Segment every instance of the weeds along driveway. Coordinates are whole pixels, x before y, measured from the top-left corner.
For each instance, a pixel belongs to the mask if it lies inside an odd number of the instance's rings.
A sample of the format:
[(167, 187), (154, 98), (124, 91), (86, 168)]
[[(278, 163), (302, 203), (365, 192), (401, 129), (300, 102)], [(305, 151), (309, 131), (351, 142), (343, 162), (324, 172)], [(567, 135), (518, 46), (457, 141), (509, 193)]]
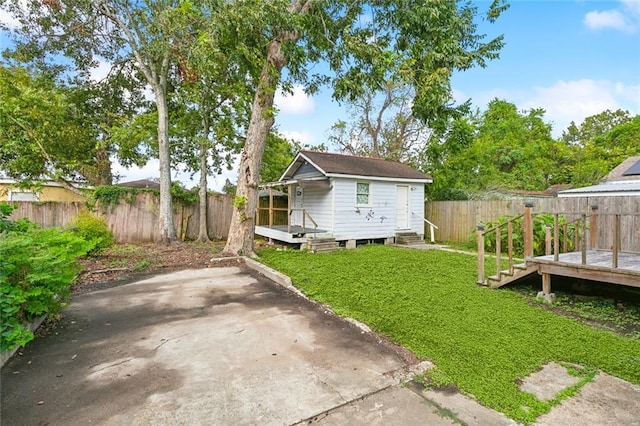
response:
[(2, 368), (2, 424), (12, 425), (59, 424), (291, 424), (395, 383), (390, 373), (415, 360), (398, 348), (378, 342), (375, 337), (266, 279), (235, 266), (177, 272), (81, 295), (75, 298), (65, 311), (56, 332), (35, 340)]

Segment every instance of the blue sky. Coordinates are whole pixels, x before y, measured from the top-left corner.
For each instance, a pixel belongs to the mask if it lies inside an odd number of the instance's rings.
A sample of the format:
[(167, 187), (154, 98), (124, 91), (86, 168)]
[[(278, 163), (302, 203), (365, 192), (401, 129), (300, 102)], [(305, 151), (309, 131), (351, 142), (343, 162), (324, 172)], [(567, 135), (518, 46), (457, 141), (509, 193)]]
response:
[[(484, 109), (489, 101), (497, 97), (516, 104), (519, 109), (542, 108), (546, 110), (545, 119), (553, 124), (553, 134), (558, 137), (572, 120), (579, 124), (584, 118), (606, 110), (624, 109), (635, 115), (640, 113), (640, 0), (612, 0), (608, 1), (566, 0), (562, 1), (544, 0), (530, 1), (512, 0), (510, 8), (493, 24), (480, 21), (479, 30), (490, 38), (504, 33), (506, 45), (500, 53), (500, 59), (489, 62), (486, 68), (476, 68), (454, 76), (452, 83), (455, 99), (460, 102), (470, 98), (476, 108)], [(275, 125), (283, 135), (311, 145), (327, 142), (328, 131), (337, 120), (347, 118), (347, 107), (333, 102), (329, 88), (309, 98), (298, 86), (292, 96), (277, 95), (276, 103), (280, 111)], [(141, 169), (117, 169), (123, 176), (122, 181), (140, 179), (159, 175), (156, 161)], [(235, 180), (235, 172), (231, 171), (211, 179), (211, 188), (219, 190), (227, 178)], [(175, 176), (189, 187), (196, 185), (186, 175)], [(486, 10), (490, 1), (476, 1), (480, 11)]]
[[(554, 136), (559, 136), (572, 120), (579, 124), (586, 117), (606, 110), (622, 108), (634, 114), (640, 114), (640, 0), (612, 1), (516, 1), (511, 1), (511, 7), (493, 24), (481, 22), (478, 30), (491, 38), (504, 33), (506, 45), (500, 53), (500, 59), (489, 62), (487, 68), (477, 68), (455, 75), (452, 82), (455, 100), (462, 101), (470, 98), (476, 108), (484, 109), (489, 101), (497, 97), (516, 104), (521, 109), (544, 108), (546, 121), (553, 123)], [(278, 97), (277, 103), (281, 111), (276, 121), (279, 131), (309, 144), (319, 144), (327, 140), (328, 131), (333, 123), (346, 117), (346, 107), (331, 101), (329, 91), (309, 98), (299, 88), (294, 96)], [(489, 2), (476, 2), (480, 10), (485, 10)]]

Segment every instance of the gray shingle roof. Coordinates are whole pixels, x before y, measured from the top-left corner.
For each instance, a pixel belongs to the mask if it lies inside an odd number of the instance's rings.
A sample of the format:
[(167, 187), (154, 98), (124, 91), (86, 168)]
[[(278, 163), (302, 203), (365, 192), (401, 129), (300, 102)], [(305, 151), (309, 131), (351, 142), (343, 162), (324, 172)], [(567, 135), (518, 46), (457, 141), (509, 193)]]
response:
[[(320, 169), (326, 175), (333, 174), (344, 175), (393, 178), (423, 180), (431, 180), (431, 177), (408, 166), (398, 162), (375, 158), (331, 153), (312, 151), (300, 151), (294, 162), (302, 159), (307, 160)], [(294, 174), (298, 167), (290, 167), (287, 177)]]
[(604, 179), (605, 182), (616, 181), (640, 180), (640, 175), (635, 174), (625, 175), (624, 173), (626, 172), (639, 162), (640, 162), (640, 156), (633, 156), (628, 158), (612, 170)]

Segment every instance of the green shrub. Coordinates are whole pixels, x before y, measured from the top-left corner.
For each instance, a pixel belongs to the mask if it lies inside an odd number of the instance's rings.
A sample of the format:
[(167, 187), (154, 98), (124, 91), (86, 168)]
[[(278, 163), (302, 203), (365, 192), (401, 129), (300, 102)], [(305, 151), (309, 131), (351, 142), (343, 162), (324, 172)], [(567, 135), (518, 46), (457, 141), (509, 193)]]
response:
[(0, 234), (11, 231), (14, 225), (14, 222), (8, 219), (12, 212), (15, 208), (15, 206), (5, 203), (0, 203)]
[(114, 241), (113, 235), (109, 229), (105, 220), (102, 218), (94, 216), (89, 212), (81, 211), (74, 219), (69, 228), (73, 233), (87, 241), (93, 242), (94, 247), (91, 251), (95, 253), (100, 251), (113, 245)]
[(36, 228), (38, 226), (26, 218), (22, 218), (15, 221), (7, 219), (16, 208), (16, 206), (6, 203), (0, 203), (0, 234), (11, 232), (26, 232), (31, 229)]
[[(545, 238), (547, 226), (552, 228), (552, 234), (553, 236), (554, 216), (550, 214), (537, 214), (533, 216), (533, 249), (536, 256), (545, 254), (545, 247), (546, 243)], [(513, 251), (515, 256), (523, 257), (524, 253), (524, 243), (523, 218), (521, 217), (513, 221), (513, 231), (512, 235)], [(574, 240), (575, 232), (580, 232), (576, 229), (575, 222), (567, 225), (566, 235), (567, 241), (568, 251), (575, 251)], [(490, 251), (495, 251), (496, 247), (496, 236), (495, 232), (491, 232), (485, 235), (485, 250)], [(494, 222), (489, 222), (485, 224), (485, 229), (490, 229), (505, 223), (514, 217), (509, 215), (504, 215)], [(507, 229), (506, 225), (501, 228), (501, 244), (502, 252), (505, 253), (508, 246), (508, 238)], [(561, 245), (565, 237), (563, 225), (567, 224), (565, 216), (559, 216), (559, 234), (558, 239)], [(475, 241), (476, 235), (473, 231), (471, 238)]]
[(75, 259), (84, 255), (94, 247), (94, 242), (85, 240), (70, 232), (64, 232), (56, 228), (45, 229), (32, 227), (23, 232), (8, 232), (0, 238), (0, 305), (2, 309), (2, 316), (0, 322), (0, 351), (11, 349), (19, 345), (24, 345), (34, 337), (24, 324), (38, 316), (57, 312), (63, 307), (69, 295), (69, 289), (80, 268)]

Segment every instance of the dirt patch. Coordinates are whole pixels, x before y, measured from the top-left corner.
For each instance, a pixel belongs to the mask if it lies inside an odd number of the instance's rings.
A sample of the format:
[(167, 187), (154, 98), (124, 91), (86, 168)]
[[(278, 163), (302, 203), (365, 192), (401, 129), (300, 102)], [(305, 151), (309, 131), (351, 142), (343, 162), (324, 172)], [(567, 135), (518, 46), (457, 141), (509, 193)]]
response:
[(162, 244), (132, 244), (116, 245), (96, 255), (88, 256), (79, 260), (82, 270), (71, 290), (74, 295), (115, 285), (127, 283), (144, 277), (168, 272), (186, 269), (198, 269), (212, 267), (227, 266), (231, 260), (227, 260), (221, 253), (224, 247), (224, 241), (214, 241), (210, 243), (178, 242), (166, 245)]

